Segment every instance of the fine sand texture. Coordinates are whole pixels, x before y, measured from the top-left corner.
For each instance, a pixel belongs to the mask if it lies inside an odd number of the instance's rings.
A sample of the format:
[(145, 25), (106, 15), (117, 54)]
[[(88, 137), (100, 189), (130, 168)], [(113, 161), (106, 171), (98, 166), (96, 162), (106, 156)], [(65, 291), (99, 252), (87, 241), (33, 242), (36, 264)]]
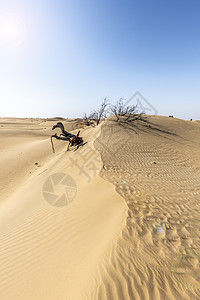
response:
[(95, 141), (95, 145), (99, 149), (103, 163), (103, 168), (100, 173), (101, 177), (114, 184), (118, 193), (125, 199), (128, 209), (128, 214), (125, 227), (116, 247), (111, 249), (108, 261), (102, 268), (102, 281), (96, 294), (96, 299), (181, 299), (200, 299), (200, 128), (199, 123), (172, 118), (157, 116), (149, 116), (133, 122), (122, 122), (118, 126), (109, 119), (103, 124), (100, 137)]
[[(119, 124), (112, 118), (103, 121), (100, 126), (85, 126), (81, 120), (70, 120), (61, 118), (39, 119), (0, 118), (0, 241), (0, 300), (7, 300), (126, 300), (142, 299), (153, 300), (177, 300), (200, 299), (200, 123), (161, 116), (146, 116), (139, 120), (128, 122), (123, 121)], [(52, 153), (50, 136), (56, 132), (60, 133), (59, 129), (52, 131), (52, 126), (58, 122), (63, 122), (66, 130), (75, 133), (80, 129), (80, 134), (87, 143), (78, 149), (73, 148), (66, 152), (67, 142), (54, 140), (55, 153)]]

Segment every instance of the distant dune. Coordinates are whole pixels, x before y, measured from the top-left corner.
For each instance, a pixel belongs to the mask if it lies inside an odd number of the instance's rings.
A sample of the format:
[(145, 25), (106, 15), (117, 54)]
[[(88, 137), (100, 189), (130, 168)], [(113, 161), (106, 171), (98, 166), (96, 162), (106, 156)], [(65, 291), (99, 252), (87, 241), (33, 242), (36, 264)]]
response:
[(49, 121), (62, 121), (67, 120), (65, 118), (61, 117), (54, 117), (52, 118), (48, 118)]
[(145, 120), (137, 120), (130, 124), (124, 123), (119, 125), (110, 118), (97, 127), (81, 127), (81, 134), (86, 144), (75, 151), (66, 152), (67, 142), (55, 140), (54, 145), (56, 154), (52, 153), (50, 136), (56, 132), (60, 134), (59, 129), (52, 131), (52, 126), (59, 121), (63, 122), (66, 130), (77, 133), (77, 119), (64, 119), (59, 117), (44, 119), (32, 119), (0, 118), (0, 162), (1, 166), (0, 181), (0, 255), (1, 259), (0, 278), (0, 300), (7, 300), (52, 300), (127, 300), (200, 299), (200, 139), (199, 121), (192, 122), (161, 116), (145, 116)]

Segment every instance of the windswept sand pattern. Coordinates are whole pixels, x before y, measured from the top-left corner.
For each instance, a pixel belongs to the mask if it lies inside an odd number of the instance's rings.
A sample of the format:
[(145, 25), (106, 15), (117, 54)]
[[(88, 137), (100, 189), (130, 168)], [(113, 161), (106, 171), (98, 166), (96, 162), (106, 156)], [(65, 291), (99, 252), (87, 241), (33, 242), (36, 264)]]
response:
[[(130, 127), (117, 126), (109, 119), (98, 126), (81, 128), (81, 135), (87, 143), (76, 151), (66, 151), (67, 143), (60, 141), (55, 141), (56, 154), (52, 153), (50, 138), (53, 126), (61, 118), (43, 119), (0, 119), (0, 162), (1, 166), (0, 185), (0, 300), (7, 300), (98, 300), (132, 300), (137, 299), (157, 300), (170, 299), (179, 300), (199, 299), (200, 249), (199, 229), (200, 169), (199, 151), (200, 147), (200, 127), (198, 122), (189, 122), (171, 118), (148, 116), (145, 121), (137, 121)], [(63, 185), (55, 185), (51, 191), (44, 184), (57, 174), (69, 174), (77, 186), (76, 197), (72, 202), (61, 207), (53, 206), (51, 201), (43, 197), (45, 191), (56, 199), (63, 199), (62, 203), (67, 204), (63, 195)], [(67, 131), (77, 128), (77, 120), (62, 120)]]
[[(99, 288), (95, 299), (161, 299), (175, 299), (200, 299), (200, 293), (200, 158), (200, 129), (199, 124), (165, 117), (149, 116), (145, 122), (138, 121), (132, 126), (117, 126), (112, 120), (108, 120), (101, 126), (101, 134), (95, 143), (95, 147), (100, 151), (104, 166), (100, 173), (103, 178), (110, 181), (116, 186), (116, 190), (125, 200), (128, 206), (128, 213), (126, 225), (116, 247), (112, 249), (102, 270), (102, 283)], [(112, 130), (113, 136), (109, 134)]]
[[(94, 294), (95, 288), (98, 282), (98, 272), (101, 261), (108, 249), (112, 247), (113, 240), (117, 239), (125, 223), (125, 218), (127, 207), (115, 191), (113, 185), (99, 177), (91, 170), (89, 174), (90, 180), (81, 175), (78, 168), (72, 168), (70, 158), (76, 160), (78, 165), (82, 164), (81, 155), (83, 148), (76, 152), (70, 151), (66, 152), (67, 142), (55, 142), (56, 154), (52, 153), (50, 138), (52, 132), (51, 128), (57, 120), (25, 120), (1, 119), (0, 134), (1, 145), (0, 147), (1, 171), (0, 234), (0, 300), (83, 300)], [(77, 185), (77, 191), (75, 199), (67, 205), (60, 207), (56, 207), (43, 197), (44, 183), (57, 173), (62, 173), (70, 175)], [(83, 134), (89, 148), (99, 161), (95, 161), (97, 170), (101, 170), (102, 164), (99, 153), (93, 148), (94, 135), (98, 128), (88, 128)], [(50, 192), (56, 196), (63, 197), (63, 186), (58, 184)], [(70, 131), (73, 126), (73, 121), (65, 121), (65, 128)]]

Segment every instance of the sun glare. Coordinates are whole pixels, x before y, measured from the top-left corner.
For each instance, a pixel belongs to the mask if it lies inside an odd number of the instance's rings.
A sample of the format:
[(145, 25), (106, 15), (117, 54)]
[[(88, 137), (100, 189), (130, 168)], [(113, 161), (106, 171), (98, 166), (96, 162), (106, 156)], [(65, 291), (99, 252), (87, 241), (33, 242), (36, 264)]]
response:
[(0, 34), (1, 46), (8, 47), (13, 47), (17, 46), (22, 43), (25, 37), (26, 30), (25, 25), (22, 19), (18, 15), (9, 13), (10, 14), (4, 14), (0, 15)]

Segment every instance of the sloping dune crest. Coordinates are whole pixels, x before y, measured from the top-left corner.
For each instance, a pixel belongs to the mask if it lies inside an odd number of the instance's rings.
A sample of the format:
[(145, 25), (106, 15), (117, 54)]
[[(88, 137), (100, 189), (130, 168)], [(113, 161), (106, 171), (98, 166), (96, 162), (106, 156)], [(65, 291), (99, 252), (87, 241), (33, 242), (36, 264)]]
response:
[[(52, 153), (50, 139), (52, 124), (48, 119), (43, 129), (43, 124), (39, 125), (37, 120), (33, 120), (34, 125), (22, 124), (20, 119), (20, 128), (12, 129), (10, 122), (1, 122), (5, 125), (1, 130), (1, 184), (0, 235), (1, 239), (0, 246), (0, 257), (1, 261), (0, 276), (0, 299), (14, 299), (18, 300), (27, 299), (88, 299), (88, 293), (94, 293), (98, 274), (98, 268), (107, 251), (111, 247), (113, 242), (120, 234), (122, 229), (125, 225), (126, 206), (119, 195), (114, 191), (114, 186), (97, 176), (102, 165), (99, 153), (93, 148), (93, 142), (100, 129), (93, 130), (89, 129), (84, 131), (84, 139), (88, 141), (87, 147), (80, 149), (76, 152), (66, 152), (67, 142), (55, 141), (56, 154)], [(60, 202), (51, 205), (51, 199), (45, 196), (46, 189), (44, 185), (53, 176), (58, 179), (61, 174), (69, 174), (75, 182), (77, 190), (75, 199), (68, 204)], [(94, 155), (95, 163), (95, 170), (86, 169), (86, 174), (80, 174), (80, 170), (77, 166), (83, 166), (82, 157), (88, 153)], [(58, 194), (62, 195), (64, 186), (60, 185), (54, 186), (55, 190), (48, 189), (50, 195)], [(76, 161), (74, 167), (72, 161)]]
[[(1, 191), (0, 200), (0, 299), (5, 300), (15, 299), (70, 300), (96, 299), (100, 300), (167, 299), (200, 299), (200, 246), (199, 225), (200, 213), (199, 207), (200, 193), (200, 130), (199, 123), (158, 116), (147, 116), (145, 120), (136, 121), (132, 124), (117, 125), (111, 118), (102, 123), (100, 127), (81, 129), (81, 134), (87, 143), (76, 151), (66, 152), (66, 142), (55, 141), (56, 154), (52, 153), (50, 138), (52, 125), (59, 119), (0, 119), (0, 161), (1, 165), (0, 184)], [(75, 184), (75, 188), (67, 189), (64, 182), (70, 175)], [(72, 120), (62, 120), (67, 130), (75, 128)]]
[[(128, 215), (123, 233), (116, 247), (110, 250), (109, 261), (102, 268), (102, 281), (96, 294), (96, 299), (200, 299), (200, 128), (198, 124), (183, 120), (157, 116), (149, 116), (146, 120), (138, 121), (130, 125), (116, 126), (112, 121), (104, 123), (100, 137), (95, 142), (95, 146), (99, 149), (104, 166), (100, 173), (102, 177), (115, 185), (117, 191), (126, 201), (128, 208)], [(110, 130), (111, 136), (106, 139)]]

